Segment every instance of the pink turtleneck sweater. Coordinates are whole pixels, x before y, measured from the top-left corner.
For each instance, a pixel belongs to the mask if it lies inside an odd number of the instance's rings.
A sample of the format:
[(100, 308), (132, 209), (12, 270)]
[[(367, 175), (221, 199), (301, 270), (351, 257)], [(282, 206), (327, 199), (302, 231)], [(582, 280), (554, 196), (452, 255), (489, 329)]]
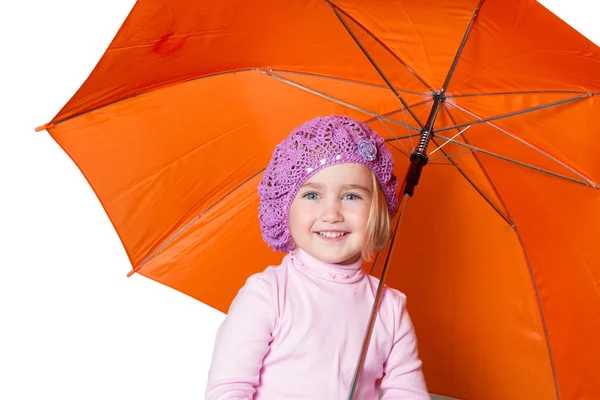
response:
[[(268, 268), (263, 272), (250, 277), (233, 302), (226, 318), (218, 331), (206, 393), (206, 400), (343, 400), (348, 396), (378, 284), (377, 279), (363, 272), (360, 261), (351, 265), (343, 266), (322, 262), (299, 249), (286, 255), (280, 266)], [(379, 387), (383, 392), (383, 399), (401, 399), (420, 400), (429, 399), (418, 355), (416, 338), (406, 307), (406, 296), (395, 290), (386, 287), (355, 398), (362, 400), (374, 400), (379, 398)]]

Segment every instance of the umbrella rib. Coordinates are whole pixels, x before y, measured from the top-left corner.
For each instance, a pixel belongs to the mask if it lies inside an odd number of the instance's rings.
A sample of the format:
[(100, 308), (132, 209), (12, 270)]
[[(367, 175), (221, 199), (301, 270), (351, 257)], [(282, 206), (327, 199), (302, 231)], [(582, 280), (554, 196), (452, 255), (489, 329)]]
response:
[(321, 92), (273, 73), (267, 70), (260, 70), (262, 73), (280, 81), (298, 88), (321, 97), (336, 103), (355, 110), (369, 115), (376, 118), (378, 117), (387, 121), (404, 127), (412, 130), (419, 131), (419, 129), (415, 127), (376, 113), (334, 97)]
[(350, 35), (376, 70), (394, 94), (416, 122), (421, 128), (424, 127), (422, 123), (410, 108), (406, 102), (392, 84), (377, 64), (363, 45), (358, 39), (354, 33), (347, 24), (341, 16), (338, 8), (330, 2), (326, 0), (329, 4), (337, 17), (346, 30)]
[[(522, 238), (511, 214), (496, 186), (476, 153), (472, 153), (479, 167), (489, 183), (505, 211), (508, 218), (511, 222), (509, 223), (516, 235), (524, 257), (527, 267), (531, 282), (535, 292), (536, 300), (545, 337), (551, 369), (553, 377), (553, 381), (557, 399), (559, 399), (558, 385), (553, 355), (550, 343), (549, 335), (542, 304), (541, 299), (529, 257)], [(456, 124), (456, 121), (446, 104), (444, 105), (444, 109), (452, 121)], [(461, 135), (467, 144), (468, 144), (467, 138), (463, 135)]]
[[(409, 141), (411, 145), (412, 150), (413, 154), (415, 152), (415, 148), (414, 143), (412, 137), (411, 133), (410, 135), (410, 130), (407, 129), (407, 132), (410, 137), (411, 137)], [(406, 119), (406, 114), (404, 109), (401, 109), (404, 120), (406, 124), (408, 124), (407, 117)], [(386, 127), (387, 129), (387, 126)]]
[[(530, 91), (517, 91), (497, 92), (475, 93), (453, 94), (447, 94), (445, 98), (456, 98), (475, 97), (479, 97), (501, 95), (512, 95), (535, 94), (573, 94), (586, 95), (591, 92), (580, 91), (560, 90), (532, 90)], [(592, 92), (592, 94), (600, 94), (600, 93), (596, 93)]]
[[(139, 92), (91, 109), (87, 109), (83, 111), (62, 119), (54, 120), (42, 126), (36, 128), (36, 132), (47, 129), (87, 113), (116, 104), (131, 98), (146, 94), (158, 90), (162, 89), (166, 86), (162, 85), (145, 88), (145, 89)], [(378, 87), (383, 89), (390, 88), (385, 85), (377, 84), (342, 78), (325, 75), (314, 74), (296, 71), (279, 69), (268, 69), (270, 71), (317, 77), (368, 86)], [(223, 75), (245, 72), (251, 72), (255, 71), (264, 73), (267, 69), (253, 67), (254, 68), (245, 68), (228, 71), (219, 72), (169, 83), (169, 86), (178, 84), (182, 84), (194, 81), (213, 77)], [(397, 91), (415, 95), (425, 95), (425, 93), (398, 89), (396, 88)]]
[[(443, 149), (440, 149), (446, 156), (452, 164), (442, 164), (445, 165), (451, 165), (455, 167), (459, 172), (467, 181), (484, 199), (496, 212), (510, 227), (514, 226), (513, 222), (508, 219), (507, 218), (478, 187), (468, 176), (451, 158), (451, 156), (447, 155)], [(403, 152), (399, 149), (392, 145), (391, 146), (391, 141), (387, 144), (403, 154), (408, 155)], [(432, 140), (437, 146), (437, 144), (434, 137)]]
[(485, 0), (480, 0), (474, 11), (466, 31), (460, 44), (454, 59), (451, 65), (448, 73), (442, 87), (441, 92), (443, 94), (445, 94), (447, 90), (454, 73), (472, 30), (477, 16), (482, 5)]
[[(466, 154), (470, 154), (474, 153), (472, 151), (468, 151), (468, 152), (459, 153), (457, 154), (453, 154), (441, 157), (437, 157), (432, 159), (431, 158), (427, 165), (440, 165), (453, 166), (453, 163), (440, 161), (438, 160), (441, 160)], [(409, 154), (404, 150), (397, 147), (392, 144), (394, 142), (387, 142), (387, 146), (388, 145), (396, 150), (408, 158), (410, 158), (410, 154)], [(405, 145), (403, 148), (406, 149)]]
[[(389, 89), (388, 85), (385, 85), (345, 78), (313, 73), (299, 71), (280, 69), (268, 69), (269, 71), (277, 73), (295, 74), (298, 75), (319, 78), (326, 79), (361, 85), (375, 87), (383, 89)], [(396, 91), (408, 94), (416, 95), (421, 96), (428, 94), (426, 93), (396, 88), (395, 89)], [(257, 68), (256, 70), (261, 71), (265, 69)]]
[[(442, 136), (436, 134), (436, 137), (442, 139), (449, 141), (449, 142), (469, 149), (476, 153), (481, 153), (527, 168), (561, 179), (595, 189), (600, 189), (597, 185), (582, 181), (547, 170), (506, 157), (471, 145)], [(396, 138), (384, 140), (387, 143), (397, 140)], [(410, 136), (402, 136), (397, 139), (408, 139)]]
[[(467, 181), (478, 193), (506, 223), (510, 226), (514, 228), (514, 223), (510, 217), (507, 217), (508, 213), (505, 214), (493, 204), (492, 200), (488, 198), (478, 186), (477, 186), (451, 157), (448, 158), (452, 164)], [(441, 152), (446, 155), (445, 150), (438, 146)], [(437, 145), (435, 138), (432, 138), (432, 141)], [(506, 207), (501, 203), (506, 212)]]
[[(512, 117), (557, 106), (580, 100), (586, 99), (594, 95), (591, 93), (587, 93), (584, 95), (569, 98), (554, 102), (544, 104), (540, 106), (533, 107), (509, 113), (495, 116), (487, 118), (481, 118), (475, 121), (467, 122), (469, 123), (456, 124), (452, 126), (444, 127), (436, 130), (436, 132), (441, 132), (458, 128), (466, 127), (466, 126), (479, 124)], [(456, 104), (451, 104), (456, 107)]]
[[(403, 113), (405, 123), (408, 124), (405, 113), (404, 112), (404, 108), (398, 108), (400, 109), (393, 110), (389, 112), (381, 115), (388, 117), (399, 112)], [(378, 120), (389, 130), (396, 139), (396, 136), (378, 116), (375, 117), (371, 118), (364, 121), (365, 123), (369, 123)], [(411, 107), (415, 108), (421, 105), (431, 102), (434, 98), (432, 98), (416, 103), (412, 104)], [(411, 147), (414, 152), (415, 148), (413, 141), (413, 135), (410, 134), (410, 130), (407, 128), (408, 135), (410, 138)], [(402, 143), (398, 140), (401, 145), (405, 147)]]
[[(389, 141), (391, 142), (387, 142), (388, 145), (396, 150), (408, 158), (410, 158), (410, 154), (405, 150), (407, 150), (404, 145), (404, 150), (397, 147), (393, 144), (393, 141)], [(398, 139), (397, 141), (399, 141)]]
[[(478, 156), (474, 153), (473, 155), (481, 170), (486, 177), (488, 181), (505, 211), (507, 216), (512, 222), (511, 226), (514, 231), (520, 246), (521, 247), (531, 281), (535, 292), (536, 300), (545, 337), (553, 378), (557, 399), (559, 399), (558, 385), (557, 381), (553, 355), (552, 354), (547, 326), (543, 310), (541, 299), (529, 257), (519, 231), (510, 212), (497, 188)], [(449, 109), (445, 105), (445, 110), (454, 123), (456, 122)], [(463, 136), (463, 138), (468, 145), (467, 138)]]
[(474, 151), (470, 150), (462, 152), (449, 154), (448, 154), (444, 156), (440, 156), (432, 158), (429, 159), (429, 163), (439, 160), (448, 159), (452, 157), (457, 158), (464, 155), (474, 154)]
[(128, 273), (128, 277), (129, 276), (138, 271), (145, 264), (154, 257), (193, 224), (214, 207), (233, 193), (240, 188), (263, 172), (264, 172), (266, 168), (263, 168), (248, 178), (228, 192), (222, 197), (212, 204), (189, 222), (162, 244), (153, 252), (148, 256), (136, 267)]
[(592, 188), (596, 189), (600, 188), (596, 185), (593, 185), (587, 182), (583, 181), (573, 178), (557, 173), (529, 164), (504, 156), (468, 144), (438, 135), (436, 137), (449, 141), (454, 144), (473, 150), (473, 152), (480, 153), (506, 161), (511, 163), (543, 173), (547, 174), (551, 176)]
[[(411, 104), (410, 107), (415, 108), (433, 101), (433, 98), (431, 98), (426, 100)], [(388, 112), (386, 113), (380, 115), (388, 117), (394, 114), (404, 111), (404, 107), (403, 107)], [(365, 123), (369, 123), (374, 121), (378, 119), (378, 117), (376, 116), (371, 118), (364, 121)]]
[[(451, 158), (457, 155), (448, 155), (438, 144), (435, 140), (435, 138), (431, 139), (440, 149), (440, 151), (446, 156), (437, 158), (430, 160), (432, 161), (443, 158), (448, 158), (451, 164), (447, 164), (445, 163), (440, 165), (450, 165), (455, 167), (459, 172), (467, 181), (484, 199), (496, 212), (509, 226), (514, 227), (514, 223), (503, 214), (483, 192), (468, 176)], [(408, 157), (411, 156), (392, 144), (392, 142), (387, 142), (390, 146), (404, 155)], [(473, 154), (473, 151), (469, 151), (460, 154)], [(431, 164), (435, 164), (435, 162), (430, 162)], [(505, 208), (504, 203), (503, 206)]]
[[(437, 148), (436, 148), (428, 154), (429, 157), (439, 150), (441, 150), (445, 145), (449, 143), (449, 141), (447, 141), (439, 145), (436, 143)], [(461, 130), (457, 128), (458, 132), (459, 133), (455, 134), (452, 138), (449, 138), (452, 140), (459, 136), (463, 136), (462, 134), (469, 128), (472, 126), (470, 125)]]
[[(382, 124), (388, 131), (396, 140), (399, 144), (403, 147), (407, 154), (409, 153), (408, 149), (404, 145), (397, 137), (391, 129), (386, 125), (384, 121), (379, 118), (378, 119)], [(408, 132), (409, 137), (411, 137), (410, 141), (412, 145), (412, 135), (410, 134), (410, 130), (407, 130)]]
[[(483, 166), (477, 154), (473, 149), (469, 149), (469, 151), (473, 156), (477, 164), (486, 178), (492, 189), (496, 197), (500, 203), (505, 213), (500, 213), (510, 226), (514, 228), (514, 222), (507, 208), (496, 187), (493, 183), (489, 175)], [(456, 124), (456, 120), (450, 111), (446, 103), (443, 107), (445, 111), (454, 124)], [(463, 134), (464, 130), (459, 132), (462, 138), (466, 144), (470, 145), (465, 135)], [(461, 128), (457, 128), (458, 131)], [(489, 202), (487, 198), (485, 199)]]
[(368, 35), (378, 43), (392, 56), (404, 67), (423, 85), (429, 90), (427, 91), (434, 92), (433, 88), (421, 77), (405, 62), (386, 45), (376, 36), (368, 29), (345, 11), (339, 7), (328, 0), (324, 0), (333, 8), (336, 9), (343, 14), (350, 20), (354, 22), (358, 26), (364, 30)]
[[(536, 147), (524, 140), (494, 124), (489, 121), (486, 121), (486, 124), (501, 132), (515, 140), (523, 144), (541, 154), (575, 174), (588, 182), (590, 186), (597, 188), (600, 186), (591, 179), (583, 174), (579, 172), (572, 167), (561, 161), (559, 159)], [(453, 104), (454, 107), (471, 116), (479, 120), (483, 120), (480, 116), (456, 104)]]
[(256, 68), (243, 68), (234, 70), (217, 72), (197, 77), (189, 78), (177, 81), (170, 82), (144, 88), (137, 93), (127, 95), (124, 97), (118, 99), (89, 109), (85, 109), (82, 111), (65, 118), (55, 120), (56, 116), (48, 123), (37, 128), (36, 131), (44, 130), (55, 126), (59, 124), (91, 112), (120, 103), (121, 102), (135, 97), (140, 96), (175, 85), (182, 84), (194, 81), (213, 77), (221, 75), (234, 74), (242, 72), (251, 72), (256, 70)]
[[(472, 186), (485, 200), (497, 213), (509, 226), (514, 227), (514, 223), (505, 216), (492, 202), (482, 191), (455, 162), (450, 158), (456, 155), (449, 155), (441, 148), (442, 153), (446, 156), (432, 159), (430, 160), (432, 161), (443, 158), (448, 158), (451, 164), (444, 163), (440, 165), (450, 165), (455, 167), (461, 174)], [(393, 140), (386, 143), (394, 149), (407, 157), (411, 156), (403, 150), (397, 147), (393, 144)], [(473, 151), (461, 153), (462, 154), (473, 154)], [(499, 198), (504, 207), (505, 207), (501, 199)], [(435, 162), (430, 162), (430, 164), (435, 164)], [(437, 144), (434, 137), (433, 141)], [(497, 192), (495, 189), (494, 187), (494, 191)]]
[[(513, 226), (513, 231), (514, 231), (522, 251), (522, 253), (526, 263), (532, 285), (534, 289), (536, 300), (545, 338), (552, 374), (556, 397), (557, 400), (561, 399), (560, 398), (556, 371), (552, 349), (550, 343), (550, 338), (540, 294), (533, 270), (531, 264), (531, 262), (521, 235), (515, 223)], [(512, 219), (512, 217), (507, 209), (508, 216)]]

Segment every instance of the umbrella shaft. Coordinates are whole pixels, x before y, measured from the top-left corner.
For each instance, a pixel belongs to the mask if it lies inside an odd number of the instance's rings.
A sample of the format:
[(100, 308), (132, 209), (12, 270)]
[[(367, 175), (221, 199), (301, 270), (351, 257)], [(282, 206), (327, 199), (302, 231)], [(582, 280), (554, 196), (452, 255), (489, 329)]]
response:
[(411, 155), (410, 159), (411, 163), (405, 178), (402, 201), (398, 218), (391, 241), (390, 248), (385, 261), (381, 277), (376, 294), (369, 321), (363, 343), (360, 356), (355, 372), (349, 395), (348, 400), (353, 400), (361, 371), (365, 361), (373, 329), (378, 312), (385, 284), (389, 262), (396, 236), (404, 211), (408, 198), (414, 194), (414, 189), (419, 181), (422, 170), (429, 160), (426, 152), (429, 144), (433, 136), (433, 127), (438, 113), (445, 98), (444, 90), (434, 94), (434, 102), (426, 124), (421, 130), (419, 142), (416, 148)]
[(401, 223), (405, 208), (409, 197), (408, 195), (404, 195), (401, 202), (400, 209), (392, 237), (392, 240), (390, 246), (384, 265), (371, 312), (369, 321), (363, 342), (361, 352), (352, 383), (349, 395), (348, 400), (353, 400), (356, 390), (361, 371), (365, 361), (373, 329), (379, 309), (385, 284), (389, 263), (399, 227)]
[(403, 193), (412, 197), (414, 193), (414, 190), (420, 179), (421, 174), (423, 167), (428, 163), (427, 149), (431, 140), (434, 135), (433, 127), (441, 106), (445, 99), (445, 95), (443, 91), (434, 94), (434, 101), (426, 125), (421, 129), (419, 141), (417, 146), (411, 155), (410, 158), (411, 163), (405, 179)]
[(433, 129), (434, 124), (442, 104), (445, 99), (445, 92), (438, 92), (433, 94), (434, 100), (431, 111), (425, 126), (421, 129), (419, 142), (414, 152), (419, 154), (426, 155), (427, 148), (434, 134)]

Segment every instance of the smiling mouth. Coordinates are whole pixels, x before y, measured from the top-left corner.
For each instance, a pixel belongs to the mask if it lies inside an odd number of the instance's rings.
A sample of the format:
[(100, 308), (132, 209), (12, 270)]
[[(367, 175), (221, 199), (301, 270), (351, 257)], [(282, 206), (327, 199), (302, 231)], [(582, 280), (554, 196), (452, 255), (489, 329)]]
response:
[(350, 233), (348, 232), (337, 232), (323, 231), (319, 231), (321, 232), (316, 232), (318, 235), (324, 238), (331, 239), (335, 239), (340, 238), (345, 236)]

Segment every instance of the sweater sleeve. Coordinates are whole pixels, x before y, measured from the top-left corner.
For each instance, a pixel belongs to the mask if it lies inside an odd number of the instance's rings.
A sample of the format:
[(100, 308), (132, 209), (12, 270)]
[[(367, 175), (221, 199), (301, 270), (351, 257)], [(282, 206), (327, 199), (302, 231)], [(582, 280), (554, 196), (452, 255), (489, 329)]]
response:
[(417, 341), (413, 325), (406, 309), (406, 298), (401, 294), (399, 301), (399, 309), (397, 315), (393, 346), (389, 355), (384, 365), (384, 375), (381, 384), (381, 388), (383, 392), (382, 400), (390, 399), (401, 400), (399, 399), (414, 400), (430, 400), (423, 374), (421, 369), (422, 363), (418, 356)]
[(276, 319), (276, 315), (271, 286), (261, 275), (255, 275), (249, 278), (234, 300), (225, 319), (217, 333), (206, 393), (206, 400), (250, 400), (254, 398), (255, 388), (259, 383), (263, 359), (269, 350)]

